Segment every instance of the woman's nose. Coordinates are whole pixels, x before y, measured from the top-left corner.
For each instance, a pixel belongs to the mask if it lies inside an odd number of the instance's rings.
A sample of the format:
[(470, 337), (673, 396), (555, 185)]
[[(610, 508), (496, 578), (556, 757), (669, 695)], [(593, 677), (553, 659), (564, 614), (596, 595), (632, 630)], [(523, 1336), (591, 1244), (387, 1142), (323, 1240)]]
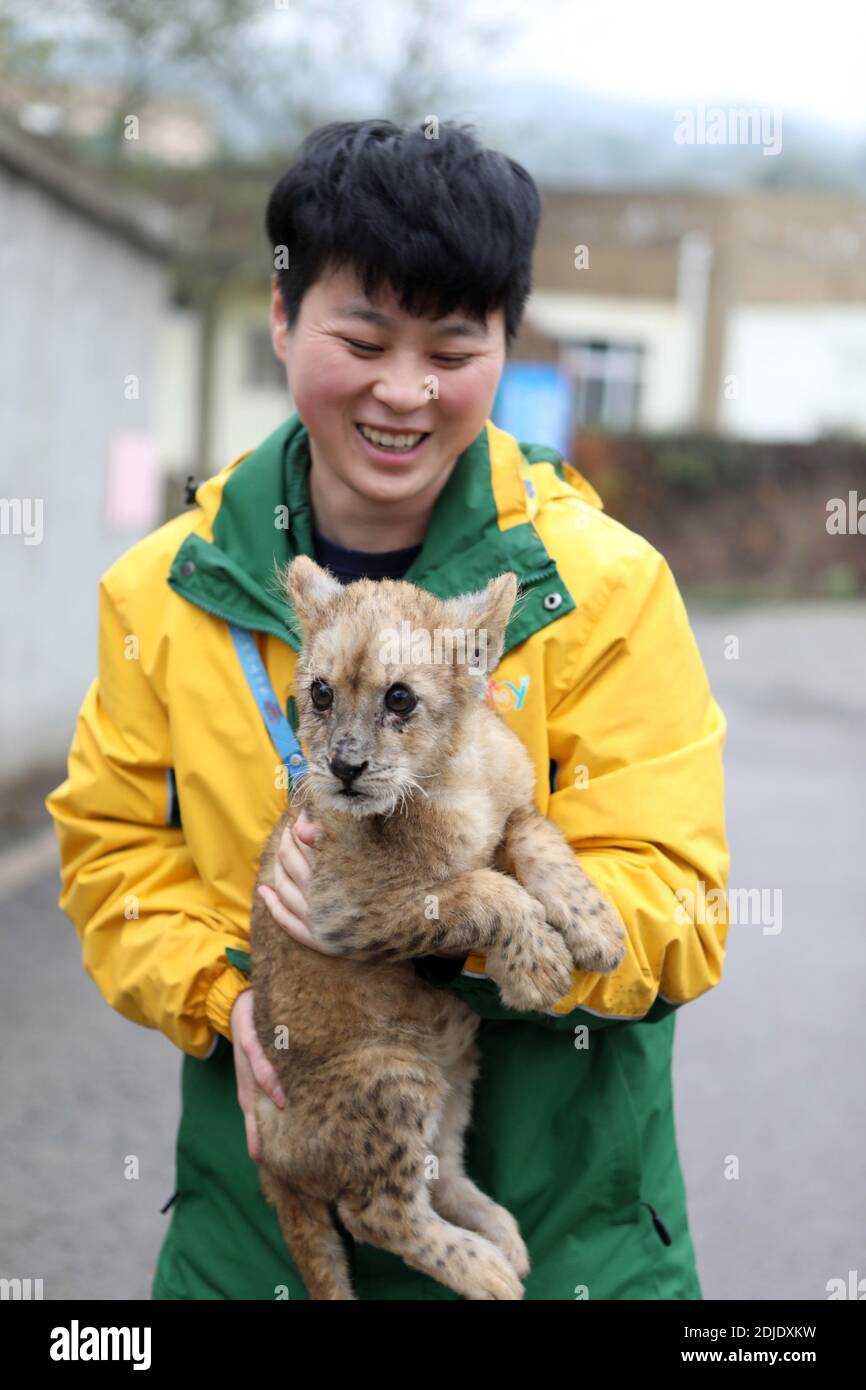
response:
[(388, 406), (396, 412), (407, 412), (415, 408), (426, 400), (425, 387), (426, 378), (417, 358), (403, 362), (382, 363), (377, 381), (373, 388), (373, 394), (380, 403)]

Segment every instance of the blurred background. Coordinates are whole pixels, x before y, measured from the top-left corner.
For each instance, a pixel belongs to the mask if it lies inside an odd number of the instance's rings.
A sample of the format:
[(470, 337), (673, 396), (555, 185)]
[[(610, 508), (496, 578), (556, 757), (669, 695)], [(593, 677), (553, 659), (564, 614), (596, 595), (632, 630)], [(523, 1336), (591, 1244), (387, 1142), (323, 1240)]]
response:
[[(146, 1298), (172, 1183), (180, 1058), (168, 1042), (113, 1015), (81, 968), (75, 929), (57, 910), (56, 848), (41, 799), (61, 778), (78, 708), (95, 670), (97, 578), (123, 550), (186, 505), (185, 489), (259, 443), (292, 409), (268, 335), (270, 252), (263, 226), (265, 198), (307, 132), (327, 120), (380, 116), (408, 123), (458, 119), (529, 168), (544, 204), (530, 303), (496, 400), (492, 419), (521, 440), (556, 446), (597, 488), (609, 513), (648, 538), (671, 561), (730, 733), (726, 755), (732, 887), (737, 894), (722, 985), (678, 1014), (677, 1122), (705, 1297), (825, 1299), (835, 1278), (866, 1296), (866, 1186), (862, 1151), (866, 1098), (854, 1061), (863, 1055), (866, 719), (866, 17), (838, 0), (820, 6), (730, 0), (709, 14), (690, 2), (426, 0), (423, 6), (353, 0), (67, 0), (62, 7), (0, 0), (0, 729), (0, 905), (5, 963), (0, 982), (4, 1099), (0, 1274), (44, 1278), (45, 1297)], [(123, 1180), (123, 1158), (140, 1155), (140, 1180)]]

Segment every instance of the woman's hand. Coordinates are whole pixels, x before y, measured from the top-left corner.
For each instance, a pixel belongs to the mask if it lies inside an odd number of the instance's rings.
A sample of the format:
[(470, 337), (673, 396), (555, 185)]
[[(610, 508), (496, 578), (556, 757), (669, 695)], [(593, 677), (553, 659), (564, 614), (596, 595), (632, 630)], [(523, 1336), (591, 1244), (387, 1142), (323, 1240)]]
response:
[[(303, 809), (293, 825), (287, 826), (281, 838), (274, 864), (275, 887), (260, 885), (258, 890), (275, 921), (300, 943), (327, 955), (340, 955), (339, 951), (333, 950), (316, 940), (311, 930), (306, 894), (312, 870), (314, 848), (319, 830), (318, 825), (307, 817)], [(449, 958), (464, 958), (468, 953), (467, 949), (438, 951), (434, 954)]]
[(303, 809), (294, 823), (286, 826), (280, 841), (274, 861), (274, 888), (261, 884), (258, 891), (275, 921), (300, 943), (328, 955), (338, 954), (315, 939), (311, 931), (307, 901), (305, 895), (312, 871), (313, 851), (319, 831), (318, 825), (307, 817)]
[(258, 1086), (281, 1108), (287, 1104), (276, 1071), (264, 1052), (255, 1030), (253, 1018), (253, 989), (249, 988), (242, 991), (233, 1005), (230, 1017), (230, 1024), (233, 1042), (238, 1101), (243, 1113), (249, 1154), (252, 1161), (259, 1162), (261, 1157), (255, 1118), (256, 1090)]

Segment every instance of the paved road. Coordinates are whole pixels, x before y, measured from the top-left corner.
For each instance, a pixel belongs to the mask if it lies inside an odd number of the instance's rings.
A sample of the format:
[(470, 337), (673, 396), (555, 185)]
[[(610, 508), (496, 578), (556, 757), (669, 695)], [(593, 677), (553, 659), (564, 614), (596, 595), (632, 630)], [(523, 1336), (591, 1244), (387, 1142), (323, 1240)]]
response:
[[(866, 1014), (861, 1006), (866, 968), (866, 603), (692, 613), (712, 685), (730, 723), (726, 757), (733, 887), (781, 891), (781, 931), (763, 930), (773, 919), (731, 926), (723, 984), (678, 1014), (675, 1076), (679, 1138), (705, 1298), (822, 1299), (830, 1277), (866, 1276), (866, 1090), (861, 1069), (866, 1046)], [(179, 1107), (179, 1055), (161, 1034), (134, 1027), (111, 1011), (81, 968), (75, 931), (57, 909), (54, 876), (17, 887), (7, 878), (7, 898), (0, 906), (0, 1053), (2, 1057), (0, 1273), (43, 1278), (45, 1298), (145, 1299), (166, 1219), (158, 1210), (173, 1190), (173, 1145)], [(123, 1176), (128, 1155), (138, 1157), (139, 1179)], [(739, 657), (726, 657), (730, 637), (739, 639)], [(725, 1177), (734, 1156), (740, 1177)]]
[[(0, 1275), (44, 1279), (44, 1298), (148, 1299), (150, 1276), (167, 1218), (159, 1210), (173, 1191), (173, 1144), (179, 1109), (179, 1053), (161, 1033), (136, 1027), (110, 1009), (82, 967), (75, 928), (57, 909), (57, 884), (49, 875), (0, 906), (0, 1023), (2, 1084), (0, 1114), (0, 1191)], [(138, 1156), (140, 1178), (128, 1180), (123, 1171), (128, 1155)]]
[[(866, 910), (866, 603), (831, 607), (822, 604), (740, 610), (693, 620), (714, 691), (729, 720), (726, 769), (732, 888), (781, 890), (781, 931), (745, 923), (731, 926), (722, 985), (678, 1014), (675, 1078), (680, 1145), (690, 1198), (690, 1215), (706, 1299), (825, 1299), (827, 1281), (855, 1269), (866, 1278), (866, 1089), (862, 1065), (866, 1047)], [(725, 1178), (727, 1156), (739, 1159), (739, 1179)], [(739, 657), (725, 657), (728, 637), (739, 638)]]

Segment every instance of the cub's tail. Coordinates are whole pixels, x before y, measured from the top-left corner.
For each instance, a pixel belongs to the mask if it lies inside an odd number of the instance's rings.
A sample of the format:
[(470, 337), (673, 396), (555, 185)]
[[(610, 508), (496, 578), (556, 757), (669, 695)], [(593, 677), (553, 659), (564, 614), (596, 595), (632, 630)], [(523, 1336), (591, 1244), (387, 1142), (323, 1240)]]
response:
[(310, 1299), (315, 1301), (334, 1300), (355, 1300), (345, 1250), (326, 1202), (306, 1196), (290, 1187), (260, 1165), (260, 1181), (265, 1198), (276, 1211), (281, 1231)]

